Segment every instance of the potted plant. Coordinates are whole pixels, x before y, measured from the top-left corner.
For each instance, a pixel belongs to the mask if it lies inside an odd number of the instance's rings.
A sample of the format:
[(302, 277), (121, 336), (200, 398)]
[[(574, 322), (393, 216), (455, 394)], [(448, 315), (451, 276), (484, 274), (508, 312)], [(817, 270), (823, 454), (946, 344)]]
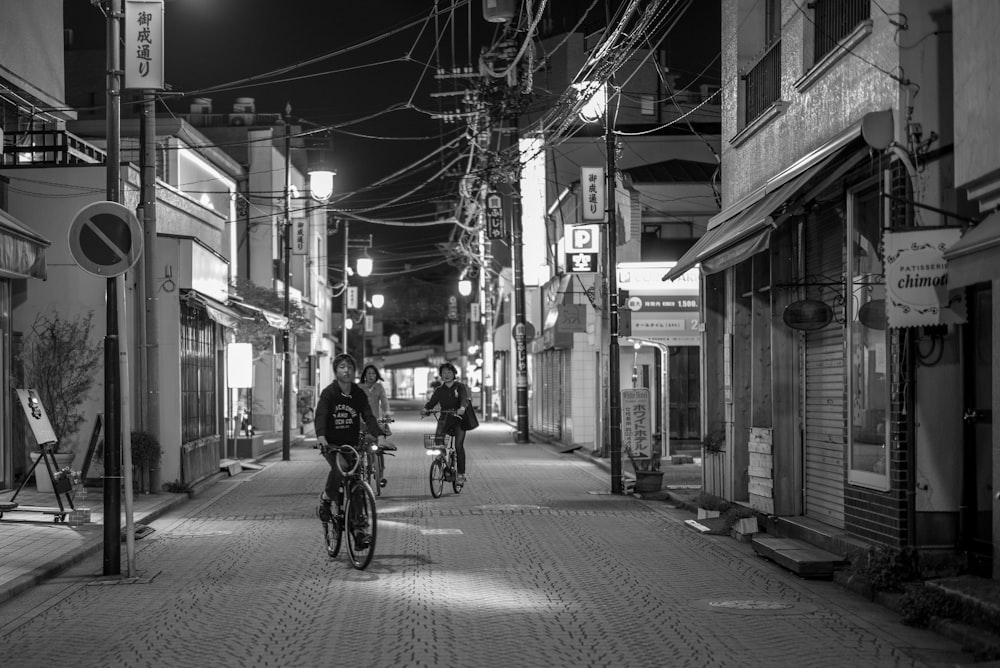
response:
[[(24, 387), (36, 390), (56, 438), (53, 448), (59, 470), (70, 467), (74, 458), (73, 452), (74, 438), (86, 419), (81, 409), (95, 383), (102, 360), (102, 345), (98, 342), (92, 342), (93, 311), (71, 318), (65, 318), (56, 312), (37, 315), (17, 357), (21, 367)], [(41, 491), (51, 491), (48, 477), (36, 475), (36, 483)], [(31, 455), (36, 459), (41, 454), (35, 450)]]

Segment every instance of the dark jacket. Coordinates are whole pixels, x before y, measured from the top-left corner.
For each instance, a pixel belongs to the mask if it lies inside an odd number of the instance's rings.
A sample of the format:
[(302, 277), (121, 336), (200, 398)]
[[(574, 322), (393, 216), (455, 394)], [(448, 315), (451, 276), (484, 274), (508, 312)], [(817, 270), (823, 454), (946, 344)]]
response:
[(425, 405), (425, 410), (431, 410), (435, 405), (439, 405), (442, 410), (457, 410), (466, 405), (469, 399), (468, 391), (464, 384), (456, 380), (449, 388), (445, 383), (435, 389)]
[(324, 436), (329, 444), (348, 444), (354, 446), (358, 445), (363, 421), (370, 434), (377, 437), (383, 434), (371, 410), (367, 394), (359, 384), (352, 383), (349, 395), (343, 393), (338, 382), (334, 381), (321, 392), (315, 413), (315, 433), (317, 437)]

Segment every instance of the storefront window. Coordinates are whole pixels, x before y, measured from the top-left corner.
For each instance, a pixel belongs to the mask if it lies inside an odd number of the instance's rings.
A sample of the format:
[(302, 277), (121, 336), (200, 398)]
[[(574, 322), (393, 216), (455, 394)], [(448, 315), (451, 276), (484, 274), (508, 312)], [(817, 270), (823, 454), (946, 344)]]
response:
[(847, 352), (850, 439), (849, 450), (849, 479), (851, 483), (883, 490), (889, 490), (888, 461), (888, 420), (887, 345), (882, 237), (884, 215), (877, 185), (873, 184), (849, 192), (848, 236), (851, 242), (848, 246), (847, 265), (849, 269), (851, 302)]

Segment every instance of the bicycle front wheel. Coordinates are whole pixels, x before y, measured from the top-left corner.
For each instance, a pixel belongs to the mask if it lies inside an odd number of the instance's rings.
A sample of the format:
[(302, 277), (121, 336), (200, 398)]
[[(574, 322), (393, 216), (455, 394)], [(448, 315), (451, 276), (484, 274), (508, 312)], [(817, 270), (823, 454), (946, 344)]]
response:
[(326, 547), (329, 557), (332, 559), (337, 557), (339, 553), (341, 545), (343, 532), (342, 533), (340, 521), (335, 517), (328, 521), (322, 522)]
[(442, 457), (438, 456), (433, 459), (430, 467), (429, 476), (430, 490), (433, 497), (438, 498), (442, 495), (444, 486), (445, 476), (445, 465)]
[(368, 484), (363, 481), (357, 481), (352, 484), (345, 512), (347, 535), (347, 550), (352, 563), (356, 569), (363, 570), (369, 565), (374, 555), (377, 533), (377, 525), (375, 499), (374, 494)]

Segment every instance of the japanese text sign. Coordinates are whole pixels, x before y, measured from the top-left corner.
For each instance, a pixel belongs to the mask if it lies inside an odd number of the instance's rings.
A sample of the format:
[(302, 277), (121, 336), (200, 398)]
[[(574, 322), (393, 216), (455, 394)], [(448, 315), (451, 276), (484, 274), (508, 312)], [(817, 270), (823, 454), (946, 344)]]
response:
[(604, 167), (581, 167), (581, 217), (583, 221), (604, 221), (606, 217), (606, 188)]
[(125, 18), (123, 26), (125, 88), (132, 89), (160, 90), (164, 89), (164, 56), (163, 51), (164, 13), (163, 0), (125, 0)]

